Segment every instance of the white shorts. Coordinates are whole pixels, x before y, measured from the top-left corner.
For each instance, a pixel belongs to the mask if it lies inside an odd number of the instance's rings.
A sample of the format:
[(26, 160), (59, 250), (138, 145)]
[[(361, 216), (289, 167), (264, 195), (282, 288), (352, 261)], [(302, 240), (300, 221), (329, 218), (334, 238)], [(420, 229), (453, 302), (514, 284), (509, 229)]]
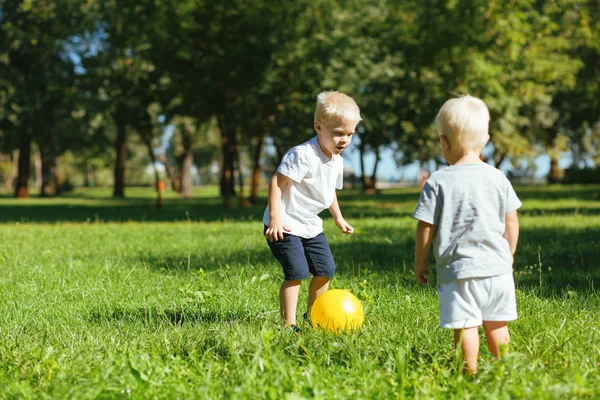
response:
[(440, 314), (440, 324), (441, 328), (458, 329), (480, 326), (483, 321), (511, 321), (517, 319), (514, 279), (512, 274), (482, 278), (471, 278), (458, 280), (438, 286)]

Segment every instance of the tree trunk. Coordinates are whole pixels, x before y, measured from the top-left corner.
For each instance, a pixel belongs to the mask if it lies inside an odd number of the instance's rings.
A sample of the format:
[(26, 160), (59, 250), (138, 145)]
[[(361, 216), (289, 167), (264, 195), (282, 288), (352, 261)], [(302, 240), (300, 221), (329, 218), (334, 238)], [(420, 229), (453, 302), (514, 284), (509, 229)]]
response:
[(278, 163), (280, 163), (285, 153), (285, 149), (279, 144), (275, 142), (276, 143), (274, 143), (278, 161)]
[(55, 163), (55, 159), (53, 158), (53, 154), (49, 154), (46, 148), (41, 154), (41, 177), (42, 175), (40, 190), (40, 197), (50, 197), (50, 192), (49, 190), (52, 179)]
[(505, 159), (507, 155), (505, 153), (497, 152), (494, 155), (494, 159), (495, 167), (498, 169)]
[(171, 182), (171, 186), (173, 190), (179, 193), (182, 190), (180, 189), (181, 185), (179, 178), (176, 171), (173, 171), (173, 169), (169, 163), (165, 153), (163, 151), (159, 156), (159, 160), (163, 165), (165, 169), (166, 175), (170, 182)]
[(92, 187), (96, 185), (95, 172), (95, 170), (93, 164), (88, 161), (86, 161), (86, 166), (85, 183), (85, 187)]
[(175, 168), (173, 182), (173, 187), (175, 191), (181, 195), (183, 188), (183, 178), (184, 158), (184, 156), (180, 154), (176, 156), (175, 164)]
[(10, 157), (3, 154), (0, 154), (0, 181), (5, 186), (8, 174), (4, 172), (10, 161)]
[(249, 200), (251, 204), (256, 204), (258, 196), (258, 189), (260, 177), (260, 158), (264, 141), (264, 139), (262, 136), (258, 138), (258, 142), (256, 145), (253, 157), (253, 169), (251, 185), (251, 192)]
[(152, 144), (151, 138), (151, 134), (148, 132), (141, 132), (140, 130), (144, 128), (139, 128), (138, 133), (146, 146), (153, 168), (155, 180), (155, 185), (154, 185), (157, 195), (156, 207), (161, 208), (163, 204), (162, 192), (164, 191), (164, 181), (160, 180), (160, 175), (158, 169), (156, 165), (157, 161)]
[(51, 195), (49, 189), (52, 182), (53, 174), (55, 171), (56, 161), (56, 157), (54, 149), (54, 142), (48, 131), (44, 128), (40, 142), (41, 166), (41, 174), (40, 197), (47, 197)]
[(359, 146), (360, 160), (361, 181), (363, 191), (367, 191), (367, 177), (365, 171), (364, 155), (365, 151), (365, 146), (363, 141), (362, 140)]
[(375, 156), (376, 156), (374, 165), (371, 178), (370, 181), (371, 186), (370, 187), (371, 191), (376, 189), (376, 175), (378, 167), (378, 165), (380, 161), (380, 148), (376, 146), (375, 151)]
[(559, 167), (558, 162), (558, 158), (554, 156), (551, 157), (550, 166), (550, 170), (547, 179), (548, 183), (559, 183), (562, 178), (562, 172)]
[(225, 206), (228, 207), (231, 205), (231, 197), (235, 195), (234, 179), (235, 159), (235, 148), (236, 144), (235, 135), (235, 128), (228, 123), (226, 117), (221, 117), (219, 120), (219, 124), (221, 132), (221, 172), (220, 187), (221, 195), (224, 201)]
[[(39, 187), (41, 197), (48, 197), (50, 194), (49, 188), (55, 171), (57, 152), (56, 145), (56, 140), (53, 134), (52, 128), (54, 123), (54, 103), (48, 101), (43, 104), (42, 113), (43, 121), (40, 125), (37, 132), (37, 140), (41, 157), (41, 183)], [(57, 190), (53, 191), (56, 195)]]
[(45, 197), (43, 193), (43, 176), (42, 157), (41, 153), (38, 149), (38, 151), (34, 151), (34, 159), (35, 181), (35, 187), (40, 190), (40, 195), (41, 197)]
[(364, 145), (362, 141), (359, 147), (360, 154), (361, 174), (361, 179), (362, 189), (363, 193), (368, 194), (375, 193), (375, 181), (374, 177), (376, 173), (379, 155), (378, 154), (378, 149), (376, 154), (377, 156), (373, 172), (373, 178), (366, 175), (364, 159), (366, 145)]
[(115, 148), (117, 157), (114, 172), (114, 188), (113, 197), (124, 197), (125, 195), (124, 191), (126, 160), (126, 126), (120, 121), (117, 120), (117, 136), (115, 144)]
[(193, 143), (192, 136), (187, 130), (183, 129), (182, 132), (182, 139), (184, 151), (181, 164), (181, 192), (182, 197), (186, 198), (190, 198), (192, 195), (192, 188), (193, 184), (192, 180), (191, 169), (193, 162)]
[(25, 198), (29, 197), (28, 182), (31, 171), (31, 135), (27, 132), (21, 132), (20, 150), (19, 151), (18, 164), (17, 183), (15, 189), (15, 196), (18, 198)]
[(55, 157), (53, 161), (52, 173), (51, 173), (53, 177), (53, 185), (54, 193), (57, 197), (58, 196), (62, 195), (63, 191), (63, 186), (64, 180), (59, 168), (60, 161), (60, 157)]
[(11, 189), (14, 178), (14, 162), (12, 154), (0, 154), (0, 181), (5, 189)]
[(9, 157), (11, 164), (11, 170), (9, 174), (5, 176), (4, 184), (4, 188), (8, 190), (12, 190), (14, 182), (18, 174), (18, 167), (19, 151), (15, 149)]
[(235, 151), (235, 162), (237, 171), (239, 191), (238, 192), (239, 202), (240, 206), (248, 206), (249, 204), (246, 199), (245, 195), (244, 186), (244, 182), (242, 170), (242, 165), (240, 153), (239, 142), (238, 144), (236, 140)]

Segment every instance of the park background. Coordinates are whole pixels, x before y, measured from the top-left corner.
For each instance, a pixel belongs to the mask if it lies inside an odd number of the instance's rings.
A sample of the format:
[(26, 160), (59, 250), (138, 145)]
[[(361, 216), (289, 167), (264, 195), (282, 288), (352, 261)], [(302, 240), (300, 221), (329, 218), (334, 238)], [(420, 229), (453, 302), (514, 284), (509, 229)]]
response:
[[(0, 0), (0, 383), (0, 397), (13, 398), (483, 398), (597, 398), (600, 393), (600, 293), (597, 288), (600, 277), (600, 6), (596, 0), (420, 0), (206, 1), (131, 0)], [(482, 368), (476, 379), (463, 376), (448, 333), (438, 328), (436, 287), (417, 285), (412, 274), (415, 222), (410, 216), (417, 201), (419, 176), (445, 166), (432, 122), (444, 100), (465, 93), (481, 97), (491, 109), (490, 142), (483, 152), (484, 160), (507, 173), (522, 200), (520, 245), (514, 262), (520, 318), (511, 324), (512, 352), (508, 358), (492, 363), (482, 345)], [(261, 234), (267, 183), (285, 150), (314, 136), (312, 125), (316, 94), (332, 88), (355, 97), (364, 117), (346, 157), (346, 188), (338, 193), (343, 214), (357, 230), (351, 237), (340, 234), (326, 212), (322, 215), (338, 269), (332, 287), (349, 289), (362, 300), (367, 315), (361, 331), (334, 336), (305, 327), (300, 337), (281, 330), (276, 296), (282, 275)]]

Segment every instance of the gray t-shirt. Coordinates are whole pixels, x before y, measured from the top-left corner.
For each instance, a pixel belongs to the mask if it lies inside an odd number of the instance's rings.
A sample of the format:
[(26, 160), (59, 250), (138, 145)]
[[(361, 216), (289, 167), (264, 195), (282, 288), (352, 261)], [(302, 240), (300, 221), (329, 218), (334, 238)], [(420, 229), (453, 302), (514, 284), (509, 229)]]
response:
[(434, 172), (424, 186), (413, 217), (424, 222), (437, 226), (438, 230), (434, 239), (433, 248), (436, 261), (437, 283), (444, 284), (459, 279), (495, 276), (512, 273), (512, 257), (508, 242), (503, 236), (505, 232), (505, 215), (519, 208), (522, 204), (508, 180), (500, 170), (482, 162), (452, 166)]

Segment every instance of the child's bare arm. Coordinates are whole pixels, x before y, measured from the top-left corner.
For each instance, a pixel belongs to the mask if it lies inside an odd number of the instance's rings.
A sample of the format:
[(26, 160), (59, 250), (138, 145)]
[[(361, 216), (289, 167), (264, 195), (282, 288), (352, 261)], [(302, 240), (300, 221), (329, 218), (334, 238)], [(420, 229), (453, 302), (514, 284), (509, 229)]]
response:
[(269, 225), (265, 233), (265, 237), (270, 241), (276, 241), (284, 238), (283, 233), (291, 231), (288, 227), (284, 226), (281, 220), (280, 207), (280, 203), (282, 191), (286, 184), (289, 182), (290, 178), (276, 171), (269, 184), (268, 189), (268, 200), (270, 212), (270, 220)]
[(516, 251), (519, 234), (519, 223), (517, 214), (516, 210), (505, 215), (505, 232), (503, 236), (508, 241), (510, 249), (512, 256)]
[(336, 224), (343, 232), (347, 234), (351, 234), (354, 232), (354, 228), (346, 222), (342, 215), (337, 198), (337, 194), (334, 194), (334, 199), (332, 205), (328, 208)]
[(414, 270), (416, 278), (421, 283), (426, 284), (428, 281), (426, 275), (430, 273), (429, 266), (429, 255), (434, 238), (438, 227), (419, 220), (417, 228), (415, 251), (415, 265)]

